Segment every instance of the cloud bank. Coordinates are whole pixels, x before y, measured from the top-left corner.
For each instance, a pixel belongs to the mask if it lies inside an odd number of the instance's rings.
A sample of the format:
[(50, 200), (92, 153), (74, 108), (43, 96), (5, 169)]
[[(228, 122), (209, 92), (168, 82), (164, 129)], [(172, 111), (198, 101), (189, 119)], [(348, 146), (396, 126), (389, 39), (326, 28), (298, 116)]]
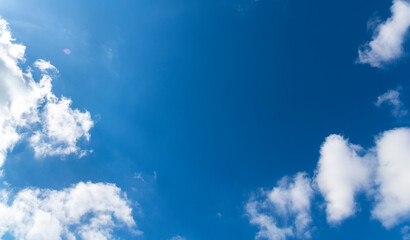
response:
[(394, 0), (391, 8), (392, 16), (384, 22), (378, 25), (375, 30), (372, 40), (364, 45), (358, 52), (359, 52), (358, 62), (364, 64), (369, 64), (373, 67), (381, 67), (399, 58), (403, 55), (403, 44), (410, 25), (410, 3), (405, 0)]
[[(351, 143), (341, 135), (331, 135), (325, 139), (320, 151), (320, 158), (313, 179), (309, 179), (305, 174), (298, 173), (291, 184), (286, 180), (280, 180), (279, 185), (269, 192), (262, 191), (262, 199), (256, 200), (252, 196), (245, 207), (251, 223), (259, 227), (256, 239), (280, 240), (294, 237), (303, 238), (310, 238), (312, 219), (310, 215), (310, 209), (311, 201), (316, 194), (321, 194), (324, 200), (327, 219), (330, 224), (341, 224), (343, 220), (354, 216), (358, 208), (356, 198), (360, 194), (366, 194), (373, 207), (371, 211), (372, 218), (379, 220), (385, 228), (389, 229), (410, 220), (410, 155), (410, 128), (397, 128), (382, 133), (375, 138), (375, 146), (367, 150), (359, 146)], [(296, 219), (295, 222), (283, 224), (283, 219)], [(301, 219), (299, 225), (297, 219)], [(277, 224), (282, 221), (282, 225)]]
[(16, 239), (37, 240), (47, 240), (66, 239), (73, 240), (78, 238), (85, 240), (103, 240), (114, 239), (112, 233), (115, 228), (121, 226), (132, 228), (136, 226), (131, 214), (132, 210), (126, 197), (119, 188), (112, 184), (95, 183), (97, 184), (81, 182), (71, 187), (60, 191), (32, 188), (24, 189), (19, 192), (11, 199), (10, 193), (3, 191), (1, 192), (0, 211), (0, 238), (8, 234)]
[(75, 154), (82, 156), (88, 152), (78, 148), (78, 141), (82, 139), (89, 140), (90, 136), (89, 132), (93, 125), (89, 112), (70, 108), (71, 100), (63, 96), (61, 98), (54, 95), (52, 91), (52, 82), (53, 78), (58, 71), (51, 63), (40, 59), (34, 62), (33, 66), (41, 72), (41, 78), (38, 82), (33, 79), (32, 68), (22, 69), (21, 64), (24, 63), (25, 46), (15, 42), (8, 27), (8, 23), (3, 19), (0, 18), (0, 140), (0, 167), (3, 165), (7, 155), (20, 140), (24, 139), (28, 139), (31, 146), (34, 150), (36, 157), (43, 157), (47, 156)]

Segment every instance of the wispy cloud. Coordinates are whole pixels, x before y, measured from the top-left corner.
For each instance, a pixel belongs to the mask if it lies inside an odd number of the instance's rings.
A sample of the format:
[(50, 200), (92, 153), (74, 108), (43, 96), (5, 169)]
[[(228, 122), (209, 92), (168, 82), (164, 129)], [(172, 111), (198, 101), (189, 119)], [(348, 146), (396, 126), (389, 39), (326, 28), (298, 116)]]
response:
[(314, 193), (311, 187), (311, 180), (307, 177), (305, 173), (297, 173), (293, 179), (286, 177), (279, 181), (278, 186), (269, 191), (261, 190), (259, 196), (255, 196), (250, 199), (246, 205), (246, 212), (250, 219), (251, 224), (258, 226), (259, 230), (256, 237), (258, 239), (260, 238), (272, 240), (283, 240), (289, 237), (310, 238), (311, 234), (310, 225), (312, 221), (310, 214), (311, 201), (313, 197)]
[(384, 104), (388, 104), (392, 107), (391, 112), (393, 116), (397, 117), (401, 117), (407, 115), (408, 111), (401, 100), (400, 99), (400, 89), (402, 88), (398, 88), (395, 90), (389, 90), (385, 93), (379, 96), (378, 97), (376, 102), (375, 105), (379, 107)]
[(134, 173), (134, 179), (144, 182), (145, 182), (145, 179), (143, 178), (142, 173)]
[(410, 240), (410, 227), (406, 225), (407, 226), (402, 227), (401, 231), (402, 235), (402, 239), (405, 240)]
[(175, 235), (177, 236), (173, 236), (172, 238), (169, 239), (172, 240), (186, 240), (186, 238), (179, 235)]

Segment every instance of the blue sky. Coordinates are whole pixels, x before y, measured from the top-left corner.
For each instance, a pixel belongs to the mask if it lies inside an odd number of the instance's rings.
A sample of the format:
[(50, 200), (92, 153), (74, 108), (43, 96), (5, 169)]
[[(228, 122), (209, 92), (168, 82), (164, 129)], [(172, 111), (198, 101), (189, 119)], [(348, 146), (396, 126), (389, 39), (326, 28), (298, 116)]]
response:
[[(16, 125), (21, 138), (7, 147), (2, 177), (3, 189), (9, 196), (4, 205), (13, 216), (17, 193), (31, 189), (53, 189), (72, 198), (81, 187), (94, 194), (106, 192), (111, 201), (123, 204), (120, 208), (104, 210), (116, 225), (101, 224), (104, 239), (194, 239), (409, 239), (410, 206), (409, 153), (410, 147), (407, 110), (410, 87), (408, 81), (410, 44), (406, 41), (410, 24), (410, 8), (405, 0), (386, 1), (262, 0), (182, 1), (100, 1), (0, 0), (0, 16), (7, 22), (15, 42), (25, 46), (25, 61), (17, 64), (24, 71), (31, 66), (35, 83), (45, 76), (52, 78), (52, 99), (46, 96), (36, 106), (40, 122)], [(79, 239), (98, 239), (82, 234), (94, 215), (99, 219), (104, 217), (91, 206), (76, 225), (58, 216), (47, 203), (35, 207), (52, 215)], [(41, 229), (36, 230), (39, 236), (16, 230), (25, 225), (33, 229), (31, 221), (7, 225), (5, 239), (42, 239)], [(11, 75), (1, 74), (0, 93), (9, 90), (5, 86)], [(294, 219), (301, 215), (309, 223), (298, 229)], [(307, 190), (296, 199), (288, 192), (297, 192), (299, 183)], [(47, 118), (53, 104), (65, 111)], [(72, 100), (70, 107), (62, 109), (62, 95)], [(402, 181), (393, 181), (384, 173), (392, 171)], [(117, 209), (133, 212), (117, 219)], [(50, 131), (52, 122), (63, 123), (55, 132)], [(62, 233), (54, 235), (49, 239), (69, 239)], [(250, 213), (250, 202), (255, 204), (255, 214)], [(34, 152), (38, 146), (49, 146), (45, 150)], [(12, 71), (2, 62), (2, 72)], [(2, 55), (10, 49), (2, 43)], [(63, 120), (73, 116), (73, 124)], [(10, 136), (0, 132), (0, 140)], [(385, 170), (383, 164), (397, 167)], [(274, 226), (289, 231), (272, 230)], [(70, 54), (63, 53), (63, 49), (70, 49)], [(47, 65), (48, 60), (58, 71)], [(39, 136), (37, 143), (31, 136)]]

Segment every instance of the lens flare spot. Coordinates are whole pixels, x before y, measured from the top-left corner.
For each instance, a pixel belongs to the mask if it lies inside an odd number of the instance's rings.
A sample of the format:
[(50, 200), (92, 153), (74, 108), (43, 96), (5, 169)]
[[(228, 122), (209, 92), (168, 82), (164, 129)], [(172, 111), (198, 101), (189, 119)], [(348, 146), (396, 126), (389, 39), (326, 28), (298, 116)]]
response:
[(67, 48), (63, 49), (63, 52), (68, 55), (72, 54), (71, 53), (71, 50)]

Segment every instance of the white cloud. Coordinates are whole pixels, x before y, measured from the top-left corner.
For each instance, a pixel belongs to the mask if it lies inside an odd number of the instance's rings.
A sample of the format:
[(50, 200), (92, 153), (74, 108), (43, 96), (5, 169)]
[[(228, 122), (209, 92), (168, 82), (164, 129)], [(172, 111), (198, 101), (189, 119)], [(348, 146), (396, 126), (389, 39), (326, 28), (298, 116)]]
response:
[(42, 74), (41, 80), (37, 81), (34, 80), (29, 67), (27, 71), (22, 71), (21, 64), (24, 62), (25, 46), (21, 44), (17, 44), (12, 37), (6, 21), (0, 18), (0, 140), (0, 167), (3, 165), (7, 155), (21, 139), (28, 137), (37, 157), (51, 155), (65, 155), (73, 153), (80, 156), (86, 153), (77, 146), (77, 142), (81, 139), (89, 140), (89, 131), (93, 124), (89, 113), (70, 108), (71, 100), (65, 97), (59, 98), (52, 93), (52, 78), (58, 70), (48, 62), (40, 59), (34, 62), (34, 67), (38, 68)]
[(259, 239), (263, 238), (271, 240), (283, 240), (294, 235), (291, 227), (278, 227), (274, 216), (269, 215), (268, 213), (264, 213), (260, 210), (265, 207), (266, 203), (251, 199), (246, 206), (246, 211), (250, 219), (250, 223), (259, 227), (259, 231), (254, 239)]
[(48, 100), (43, 109), (43, 111), (40, 117), (42, 125), (42, 130), (34, 133), (30, 139), (30, 143), (34, 150), (37, 157), (43, 157), (49, 155), (67, 155), (71, 153), (77, 153), (81, 150), (76, 146), (79, 139), (84, 138), (88, 141), (90, 137), (89, 131), (93, 125), (89, 112), (81, 112), (77, 109), (74, 110), (70, 108), (71, 100), (64, 97), (59, 99), (52, 95)]
[(11, 193), (2, 192), (0, 200), (0, 237), (7, 233), (16, 239), (37, 240), (75, 239), (78, 237), (84, 240), (99, 240), (112, 239), (112, 233), (115, 227), (125, 226), (129, 228), (135, 228), (135, 223), (131, 214), (132, 210), (126, 197), (119, 188), (112, 184), (96, 183), (81, 183), (59, 191), (44, 189), (29, 188), (21, 191), (15, 195), (13, 200), (8, 199)]
[(363, 157), (358, 156), (358, 152), (362, 151), (361, 147), (351, 144), (341, 136), (337, 135), (330, 135), (326, 139), (321, 148), (321, 156), (317, 166), (316, 180), (318, 187), (326, 202), (326, 207), (327, 219), (329, 223), (338, 223), (354, 214), (356, 209), (355, 196), (358, 192), (365, 190), (369, 186), (371, 170), (370, 161)]
[(399, 93), (400, 88), (396, 90), (389, 90), (385, 93), (379, 96), (378, 95), (377, 102), (374, 104), (378, 107), (385, 103), (389, 104), (392, 108), (391, 110), (392, 114), (396, 117), (401, 117), (407, 114), (409, 110), (405, 109), (404, 105), (400, 99), (400, 91)]
[[(320, 191), (326, 201), (326, 211), (329, 223), (337, 223), (354, 214), (356, 208), (355, 195), (361, 191), (371, 196), (370, 200), (375, 201), (375, 206), (372, 212), (372, 216), (381, 221), (386, 228), (390, 228), (410, 219), (410, 179), (410, 128), (401, 128), (383, 132), (380, 136), (376, 138), (376, 146), (366, 151), (355, 145), (348, 143), (348, 141), (337, 135), (332, 135), (327, 138), (321, 149), (321, 157), (318, 164), (316, 180)], [(357, 153), (362, 151), (362, 157)]]
[(376, 141), (376, 148), (378, 161), (376, 181), (379, 187), (378, 186), (376, 197), (376, 205), (372, 212), (373, 216), (381, 221), (385, 227), (390, 228), (402, 222), (410, 219), (410, 148), (410, 128), (400, 128), (384, 132)]
[[(367, 150), (350, 143), (340, 135), (330, 135), (322, 145), (314, 182), (316, 187), (312, 189), (310, 179), (303, 173), (298, 173), (291, 183), (288, 177), (283, 178), (273, 190), (267, 192), (262, 189), (258, 197), (253, 197), (246, 203), (246, 211), (250, 219), (250, 223), (259, 227), (256, 239), (260, 238), (272, 240), (283, 240), (289, 238), (310, 237), (312, 221), (310, 214), (311, 201), (316, 193), (316, 188), (321, 193), (325, 200), (327, 220), (331, 224), (337, 224), (354, 215), (358, 209), (356, 200), (356, 196), (360, 193), (366, 194), (373, 208), (371, 212), (372, 217), (380, 221), (385, 228), (389, 229), (410, 220), (410, 128), (399, 128), (383, 132), (375, 140), (375, 146)], [(408, 232), (409, 227), (403, 227), (403, 239), (410, 239)]]
[(34, 66), (40, 70), (41, 72), (46, 73), (49, 71), (56, 72), (58, 72), (57, 68), (54, 66), (48, 61), (46, 61), (42, 59), (38, 59), (33, 63), (33, 67)]
[(250, 199), (246, 205), (247, 214), (250, 219), (250, 223), (259, 227), (259, 231), (256, 236), (257, 240), (261, 238), (272, 240), (283, 240), (290, 237), (307, 238), (311, 238), (311, 232), (310, 225), (312, 221), (310, 209), (311, 203), (314, 193), (311, 187), (311, 180), (307, 177), (305, 173), (299, 173), (291, 180), (287, 177), (283, 178), (272, 191), (266, 191), (262, 190), (259, 197), (254, 197)]
[(385, 64), (394, 61), (403, 55), (403, 45), (407, 31), (410, 26), (410, 3), (404, 0), (394, 0), (391, 8), (392, 16), (383, 23), (377, 26), (372, 40), (359, 50), (359, 55), (358, 62), (364, 64), (369, 64), (373, 67), (381, 67)]

